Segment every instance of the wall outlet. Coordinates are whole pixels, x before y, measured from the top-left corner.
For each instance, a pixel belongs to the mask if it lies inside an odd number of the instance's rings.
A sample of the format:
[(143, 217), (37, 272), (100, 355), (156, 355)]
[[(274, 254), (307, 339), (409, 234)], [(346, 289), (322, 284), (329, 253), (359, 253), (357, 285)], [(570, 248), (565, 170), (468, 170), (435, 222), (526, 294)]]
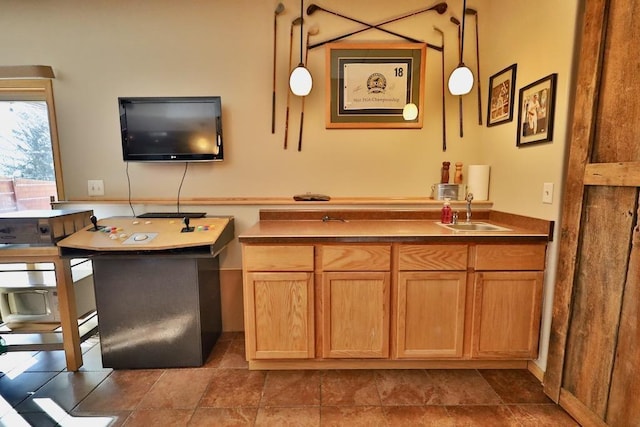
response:
[(104, 196), (104, 181), (102, 180), (88, 180), (88, 195), (91, 196)]
[(543, 186), (542, 202), (546, 204), (552, 204), (553, 202), (553, 187), (554, 187), (553, 183), (544, 183)]

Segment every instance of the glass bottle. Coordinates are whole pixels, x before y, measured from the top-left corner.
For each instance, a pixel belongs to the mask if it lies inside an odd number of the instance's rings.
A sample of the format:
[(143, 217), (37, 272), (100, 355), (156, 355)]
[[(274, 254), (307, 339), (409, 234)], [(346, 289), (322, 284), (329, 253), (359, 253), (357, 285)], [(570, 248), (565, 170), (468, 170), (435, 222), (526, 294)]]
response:
[(453, 213), (450, 204), (450, 199), (445, 197), (445, 201), (441, 211), (441, 223), (446, 224), (451, 224), (453, 219)]

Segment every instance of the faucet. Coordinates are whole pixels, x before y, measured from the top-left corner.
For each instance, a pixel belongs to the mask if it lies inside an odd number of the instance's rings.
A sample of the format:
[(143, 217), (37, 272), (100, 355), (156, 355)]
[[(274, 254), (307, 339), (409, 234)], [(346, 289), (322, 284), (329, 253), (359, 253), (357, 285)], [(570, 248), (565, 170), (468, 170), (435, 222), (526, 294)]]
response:
[(468, 193), (465, 199), (467, 203), (466, 216), (466, 222), (469, 223), (471, 222), (471, 214), (472, 216), (471, 209), (471, 203), (473, 199), (473, 195), (472, 193)]

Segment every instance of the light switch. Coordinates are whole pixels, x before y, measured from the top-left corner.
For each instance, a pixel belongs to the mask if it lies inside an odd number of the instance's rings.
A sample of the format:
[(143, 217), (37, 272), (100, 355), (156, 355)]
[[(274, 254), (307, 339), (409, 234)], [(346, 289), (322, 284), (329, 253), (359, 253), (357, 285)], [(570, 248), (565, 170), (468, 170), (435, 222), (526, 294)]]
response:
[(552, 204), (553, 202), (553, 187), (554, 187), (553, 183), (544, 183), (543, 185), (543, 189), (542, 202), (548, 204)]

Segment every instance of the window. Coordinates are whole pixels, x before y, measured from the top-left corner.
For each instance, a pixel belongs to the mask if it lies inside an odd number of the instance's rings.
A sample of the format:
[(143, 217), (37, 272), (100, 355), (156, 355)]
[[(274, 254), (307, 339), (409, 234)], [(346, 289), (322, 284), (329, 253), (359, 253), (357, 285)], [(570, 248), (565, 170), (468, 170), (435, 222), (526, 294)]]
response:
[(59, 200), (64, 198), (58, 140), (51, 79), (9, 79), (0, 81), (0, 213), (34, 209), (51, 209), (51, 200)]

